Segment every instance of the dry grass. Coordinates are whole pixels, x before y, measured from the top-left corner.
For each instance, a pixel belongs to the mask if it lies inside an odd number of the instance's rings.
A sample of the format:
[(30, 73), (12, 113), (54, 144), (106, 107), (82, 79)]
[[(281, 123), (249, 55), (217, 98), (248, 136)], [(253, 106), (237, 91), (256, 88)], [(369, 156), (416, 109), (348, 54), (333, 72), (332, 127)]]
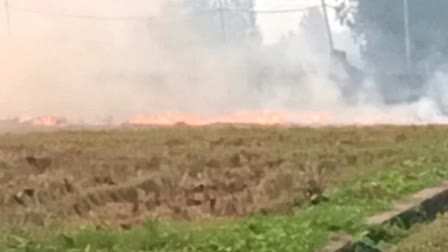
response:
[(195, 220), (222, 217), (242, 217), (258, 212), (277, 212), (288, 213), (293, 207), (316, 198), (327, 188), (373, 174), (379, 170), (416, 156), (415, 146), (421, 147), (448, 132), (447, 128), (434, 126), (422, 127), (381, 127), (359, 128), (351, 127), (314, 129), (310, 128), (213, 126), (195, 128), (179, 127), (104, 131), (73, 131), (45, 133), (7, 134), (0, 136), (0, 207), (2, 224), (20, 225), (28, 223), (47, 225), (58, 220), (95, 222), (99, 227), (120, 225), (124, 228), (141, 223), (149, 217)]

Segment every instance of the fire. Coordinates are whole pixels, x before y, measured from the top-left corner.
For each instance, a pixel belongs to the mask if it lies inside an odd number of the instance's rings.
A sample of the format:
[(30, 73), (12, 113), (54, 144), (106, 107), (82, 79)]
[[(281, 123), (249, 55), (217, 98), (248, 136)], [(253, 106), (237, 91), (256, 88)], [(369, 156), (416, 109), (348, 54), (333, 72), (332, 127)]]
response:
[[(292, 123), (308, 125), (321, 125), (330, 123), (330, 114), (326, 112), (311, 112), (299, 114), (290, 114), (278, 111), (242, 111), (226, 115), (206, 117), (194, 114), (174, 113), (167, 113), (155, 115), (143, 115), (137, 116), (128, 121), (127, 124), (145, 126), (169, 126), (179, 124), (183, 124), (191, 126), (203, 126), (217, 124), (240, 124), (263, 125), (267, 126), (292, 124)], [(54, 116), (40, 116), (42, 117), (28, 118), (22, 117), (17, 120), (21, 124), (25, 124), (37, 127), (59, 127), (68, 125), (68, 120)]]
[[(192, 126), (201, 126), (215, 124), (244, 124), (267, 125), (265, 126), (274, 125), (282, 125), (289, 124), (293, 122), (291, 115), (289, 114), (277, 111), (263, 111), (259, 112), (247, 111), (243, 111), (224, 116), (208, 117), (204, 117), (192, 114), (185, 114), (169, 113), (158, 115), (143, 115), (132, 118), (129, 123), (133, 125), (147, 125), (164, 126), (173, 125), (181, 123)], [(296, 115), (295, 117), (301, 117), (300, 122), (304, 124), (325, 124), (330, 122), (330, 115), (326, 112), (313, 112), (311, 113), (307, 113), (301, 116)]]
[(31, 121), (31, 124), (35, 126), (48, 126), (48, 127), (52, 126), (56, 126), (57, 124), (57, 118), (56, 118), (52, 116), (44, 116), (35, 119)]
[(53, 127), (62, 126), (67, 124), (67, 120), (63, 118), (59, 118), (54, 116), (43, 116), (34, 118), (23, 117), (18, 119), (18, 122), (22, 124), (28, 124), (33, 126), (46, 127)]
[(112, 119), (100, 124), (96, 124), (92, 122), (86, 124), (81, 122), (74, 124), (64, 118), (49, 115), (38, 117), (23, 117), (14, 118), (11, 122), (24, 125), (38, 127), (46, 127), (85, 126), (111, 126), (126, 125), (149, 126), (169, 126), (179, 124), (183, 124), (191, 126), (203, 126), (217, 124), (256, 125), (263, 125), (267, 126), (280, 125), (297, 125), (312, 126), (335, 125), (367, 125), (390, 124), (423, 124), (410, 115), (393, 113), (386, 113), (382, 111), (348, 111), (344, 113), (333, 113), (330, 111), (298, 111), (286, 113), (280, 110), (278, 111), (241, 111), (225, 115), (211, 116), (203, 116), (195, 114), (179, 113), (167, 113), (151, 115), (142, 115), (136, 116), (126, 121), (120, 121), (118, 125), (113, 123)]
[(329, 113), (325, 112), (313, 112), (315, 113), (310, 113), (310, 115), (308, 116), (310, 119), (310, 123), (313, 124), (324, 124), (329, 122), (330, 118), (330, 117)]
[(239, 112), (225, 116), (211, 117), (204, 117), (192, 114), (180, 114), (170, 113), (158, 115), (137, 116), (130, 120), (130, 124), (137, 125), (158, 125), (162, 126), (171, 125), (182, 123), (193, 126), (201, 126), (220, 123), (229, 124), (247, 124), (270, 125), (288, 124), (287, 117), (285, 114), (278, 112)]

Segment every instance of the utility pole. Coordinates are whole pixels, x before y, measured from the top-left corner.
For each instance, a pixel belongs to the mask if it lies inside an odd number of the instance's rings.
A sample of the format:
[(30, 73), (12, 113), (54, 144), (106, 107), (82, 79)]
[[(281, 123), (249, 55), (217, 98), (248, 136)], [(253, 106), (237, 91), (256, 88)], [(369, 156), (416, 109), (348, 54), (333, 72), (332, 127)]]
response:
[(334, 48), (334, 44), (333, 37), (330, 25), (327, 8), (326, 2), (325, 0), (321, 0), (321, 3), (325, 20), (325, 23), (327, 31), (327, 37), (328, 35), (330, 53), (333, 52)]
[(409, 7), (408, 0), (403, 0), (404, 13), (403, 11), (404, 19), (405, 42), (406, 58), (406, 65), (408, 73), (411, 71), (412, 63), (412, 57), (411, 46), (410, 37), (409, 18)]
[(5, 15), (7, 28), (7, 33), (9, 39), (11, 36), (11, 30), (9, 7), (9, 0), (4, 0)]
[(225, 44), (226, 42), (227, 44), (227, 39), (225, 23), (224, 12), (223, 4), (222, 0), (217, 0), (218, 2), (220, 22), (221, 28), (221, 32), (222, 38)]

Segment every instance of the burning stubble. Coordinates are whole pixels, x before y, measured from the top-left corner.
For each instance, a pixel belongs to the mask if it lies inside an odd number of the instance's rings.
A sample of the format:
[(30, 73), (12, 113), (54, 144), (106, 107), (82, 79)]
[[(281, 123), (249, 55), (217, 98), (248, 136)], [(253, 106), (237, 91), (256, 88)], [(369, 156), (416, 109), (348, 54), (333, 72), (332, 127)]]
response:
[[(390, 123), (445, 122), (432, 96), (412, 104), (391, 106), (385, 105), (381, 96), (365, 84), (356, 97), (358, 101), (355, 105), (345, 102), (341, 86), (328, 78), (328, 73), (335, 67), (328, 64), (326, 45), (317, 43), (309, 44), (310, 40), (320, 36), (306, 31), (269, 47), (255, 42), (243, 43), (224, 43), (219, 46), (203, 43), (196, 27), (189, 22), (184, 12), (171, 5), (169, 13), (159, 11), (162, 1), (134, 1), (132, 5), (124, 1), (95, 1), (94, 5), (86, 1), (52, 1), (45, 5), (24, 5), (22, 10), (11, 8), (11, 36), (7, 37), (5, 31), (2, 39), (0, 65), (3, 70), (0, 76), (0, 118), (33, 117), (48, 115), (64, 117), (71, 121), (91, 123), (108, 122), (133, 122), (139, 124), (172, 124), (181, 121), (196, 125), (225, 122), (272, 124), (281, 123)], [(134, 17), (119, 19), (100, 19), (93, 16)], [(30, 13), (24, 9), (38, 9), (42, 13)], [(82, 12), (85, 17), (72, 17)]]

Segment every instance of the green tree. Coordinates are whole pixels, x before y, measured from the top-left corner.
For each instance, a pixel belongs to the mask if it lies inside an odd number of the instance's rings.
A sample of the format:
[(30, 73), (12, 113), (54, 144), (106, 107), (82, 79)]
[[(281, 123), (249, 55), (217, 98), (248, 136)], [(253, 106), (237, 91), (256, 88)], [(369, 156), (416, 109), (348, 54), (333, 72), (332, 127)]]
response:
[[(356, 36), (363, 45), (362, 50), (364, 58), (370, 67), (384, 71), (401, 71), (405, 65), (404, 0), (339, 0), (339, 5), (338, 10), (341, 21), (346, 23), (351, 26)], [(448, 1), (444, 0), (408, 0), (409, 6), (409, 22), (412, 59), (417, 70), (426, 67), (432, 68), (443, 63), (442, 61), (448, 54), (448, 32), (445, 32), (445, 27), (448, 22), (448, 15), (445, 13), (448, 8)]]

